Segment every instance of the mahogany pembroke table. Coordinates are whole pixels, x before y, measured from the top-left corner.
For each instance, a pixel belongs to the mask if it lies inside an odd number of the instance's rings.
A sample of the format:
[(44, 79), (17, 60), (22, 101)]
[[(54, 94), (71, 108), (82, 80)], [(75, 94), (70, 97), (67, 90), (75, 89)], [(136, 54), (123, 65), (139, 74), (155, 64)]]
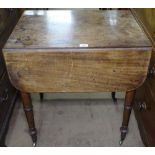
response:
[(19, 90), (20, 90), (24, 108), (31, 136), (35, 147), (37, 141), (37, 137), (31, 101), (30, 93), (35, 92), (43, 93), (46, 92), (108, 92), (125, 91), (126, 93), (124, 106), (123, 119), (121, 129), (121, 138), (120, 143), (121, 145), (126, 136), (130, 115), (133, 104), (133, 99), (135, 94), (135, 90), (143, 83), (146, 77), (152, 50), (151, 44), (147, 37), (129, 10), (110, 10), (73, 9), (69, 10), (38, 10), (40, 11), (30, 10), (25, 11), (19, 21), (4, 47), (3, 52), (9, 77), (12, 84)]

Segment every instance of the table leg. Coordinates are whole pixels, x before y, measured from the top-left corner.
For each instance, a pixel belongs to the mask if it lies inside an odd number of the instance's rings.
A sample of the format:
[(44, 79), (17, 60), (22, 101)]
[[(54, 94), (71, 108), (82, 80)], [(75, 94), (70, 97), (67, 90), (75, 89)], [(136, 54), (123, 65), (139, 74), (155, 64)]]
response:
[(36, 146), (37, 138), (37, 132), (35, 126), (33, 111), (33, 108), (30, 94), (28, 93), (21, 92), (21, 94), (23, 106), (27, 120), (29, 128), (29, 131), (33, 142), (33, 146)]
[(123, 118), (122, 127), (120, 128), (121, 134), (120, 146), (122, 144), (126, 136), (128, 128), (128, 125), (130, 117), (131, 112), (133, 105), (133, 101), (135, 94), (135, 92), (137, 91), (134, 90), (126, 92), (124, 107)]
[(117, 98), (115, 97), (116, 93), (117, 92), (112, 92), (111, 94), (114, 104), (117, 104)]
[(44, 94), (42, 93), (40, 93), (40, 101), (42, 102), (44, 98)]

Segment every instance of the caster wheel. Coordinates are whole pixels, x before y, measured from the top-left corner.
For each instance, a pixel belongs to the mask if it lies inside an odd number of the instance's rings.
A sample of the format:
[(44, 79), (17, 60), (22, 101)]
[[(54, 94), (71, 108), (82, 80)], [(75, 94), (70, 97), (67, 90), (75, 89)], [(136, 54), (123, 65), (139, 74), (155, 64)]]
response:
[(122, 145), (123, 144), (123, 140), (120, 140), (119, 143), (119, 145)]
[(34, 141), (33, 146), (34, 147), (36, 147), (36, 143)]

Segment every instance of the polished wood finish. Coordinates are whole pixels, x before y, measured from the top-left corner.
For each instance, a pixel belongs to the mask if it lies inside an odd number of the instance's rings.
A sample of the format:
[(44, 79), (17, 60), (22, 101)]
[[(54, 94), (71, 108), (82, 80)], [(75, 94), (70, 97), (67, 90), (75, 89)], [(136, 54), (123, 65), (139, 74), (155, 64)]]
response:
[(0, 9), (0, 22), (1, 20), (0, 25), (0, 48), (2, 48), (8, 39), (8, 38), (11, 33), (13, 29), (17, 23), (22, 13), (23, 12), (19, 9)]
[(132, 9), (132, 12), (137, 19), (140, 24), (148, 36), (150, 40), (151, 40), (154, 47), (155, 47), (155, 19), (154, 21), (155, 17), (155, 9), (153, 8), (144, 8), (146, 9), (142, 8), (144, 9)]
[(4, 63), (3, 57), (2, 54), (2, 49), (7, 40), (19, 18), (21, 14), (20, 14), (18, 9), (0, 9), (0, 78), (3, 74), (3, 73), (6, 69)]
[(18, 91), (12, 86), (7, 75), (5, 66), (2, 53), (2, 49), (8, 38), (13, 29), (17, 22), (21, 14), (20, 10), (18, 9), (0, 9), (0, 147), (2, 147), (6, 146), (5, 144), (5, 140), (9, 126), (9, 122), (12, 115), (12, 114), (16, 100), (18, 95)]
[(54, 49), (42, 51), (36, 53), (36, 51), (32, 52), (28, 50), (24, 50), (9, 51), (5, 51), (4, 55), (10, 79), (13, 85), (18, 89), (25, 92), (92, 92), (115, 91), (125, 91), (135, 89), (141, 85), (145, 79), (147, 72), (148, 67), (151, 54), (151, 50), (143, 48), (144, 49), (80, 49), (82, 50), (74, 49), (70, 50)]
[(25, 113), (29, 127), (29, 130), (33, 143), (36, 143), (37, 141), (37, 134), (35, 126), (34, 117), (32, 103), (31, 98), (29, 93), (27, 93), (21, 92), (22, 102), (23, 100), (23, 105)]
[(129, 10), (107, 10), (99, 11), (101, 10), (81, 9), (72, 9), (74, 10), (69, 10), (35, 11), (25, 11), (6, 44), (4, 49), (36, 49), (37, 53), (37, 49), (56, 48), (79, 48), (85, 46), (91, 48), (103, 48), (112, 47), (116, 48), (139, 47), (150, 47), (150, 42), (137, 23)]
[[(155, 68), (155, 19), (155, 9), (133, 9), (132, 11), (136, 18), (139, 23), (148, 36), (152, 42), (153, 47), (154, 45), (154, 50), (151, 57), (148, 73), (148, 76), (143, 85), (139, 88), (137, 90), (135, 98), (135, 109), (134, 107), (135, 114), (138, 124), (141, 136), (143, 141), (146, 146), (155, 146), (155, 116), (154, 118), (155, 110), (155, 74), (153, 71)], [(150, 75), (150, 70), (153, 73), (151, 74)]]
[[(11, 35), (4, 48), (3, 51), (10, 79), (13, 85), (18, 89), (25, 92), (88, 92), (111, 91), (125, 91), (135, 89), (141, 85), (145, 79), (151, 54), (151, 46), (148, 39), (134, 19), (130, 11), (126, 10), (96, 11), (87, 9), (83, 10), (33, 11), (25, 11), (15, 29)], [(111, 34), (113, 31), (114, 35)]]
[(126, 92), (125, 101), (124, 106), (123, 119), (122, 125), (120, 129), (121, 131), (121, 140), (122, 142), (125, 138), (127, 133), (129, 120), (130, 118), (130, 116), (133, 104), (134, 104), (133, 99), (134, 101), (135, 93), (137, 91), (133, 90), (131, 91)]
[[(144, 84), (146, 85), (144, 85), (137, 90), (135, 101), (135, 109), (134, 107), (135, 114), (138, 124), (141, 136), (142, 139), (146, 147), (147, 146), (151, 147), (155, 146), (155, 135), (154, 130), (155, 132), (155, 119), (154, 115), (155, 111), (155, 105), (154, 92), (152, 90), (152, 86), (147, 83)], [(138, 110), (137, 106), (139, 103), (144, 104), (143, 108), (139, 109)]]
[[(135, 89), (143, 83), (146, 77), (152, 50), (152, 48), (149, 40), (145, 34), (139, 26), (129, 10), (88, 10), (90, 9), (82, 10), (74, 9), (76, 10), (30, 11), (25, 11), (6, 44), (3, 50), (5, 60), (10, 80), (14, 86), (22, 92), (23, 103), (29, 126), (33, 131), (34, 138), (33, 141), (36, 142), (36, 132), (34, 123), (33, 112), (31, 108), (31, 103), (29, 93), (34, 92), (88, 92), (119, 91), (127, 91), (124, 113), (123, 126), (127, 128), (131, 109), (127, 110), (132, 103)], [(120, 139), (124, 141), (125, 134), (123, 138)]]
[[(141, 136), (143, 141), (146, 146), (155, 146), (155, 119), (154, 115), (155, 113), (155, 76), (153, 75), (152, 77), (148, 76), (148, 77), (143, 85), (137, 90), (135, 100), (135, 110), (134, 108), (136, 118), (138, 123), (139, 128)], [(150, 66), (149, 68), (155, 67), (155, 54), (153, 51), (152, 53), (152, 58), (151, 56)], [(136, 106), (140, 104), (145, 104), (142, 109), (138, 109)]]

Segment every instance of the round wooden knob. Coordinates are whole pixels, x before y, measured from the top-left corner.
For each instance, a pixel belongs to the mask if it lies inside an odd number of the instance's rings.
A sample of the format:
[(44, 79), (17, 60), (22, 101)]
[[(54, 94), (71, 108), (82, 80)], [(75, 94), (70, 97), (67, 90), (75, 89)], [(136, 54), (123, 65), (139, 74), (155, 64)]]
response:
[(146, 103), (143, 101), (144, 102), (140, 101), (135, 103), (137, 104), (135, 105), (137, 110), (140, 111), (146, 111), (147, 109)]

